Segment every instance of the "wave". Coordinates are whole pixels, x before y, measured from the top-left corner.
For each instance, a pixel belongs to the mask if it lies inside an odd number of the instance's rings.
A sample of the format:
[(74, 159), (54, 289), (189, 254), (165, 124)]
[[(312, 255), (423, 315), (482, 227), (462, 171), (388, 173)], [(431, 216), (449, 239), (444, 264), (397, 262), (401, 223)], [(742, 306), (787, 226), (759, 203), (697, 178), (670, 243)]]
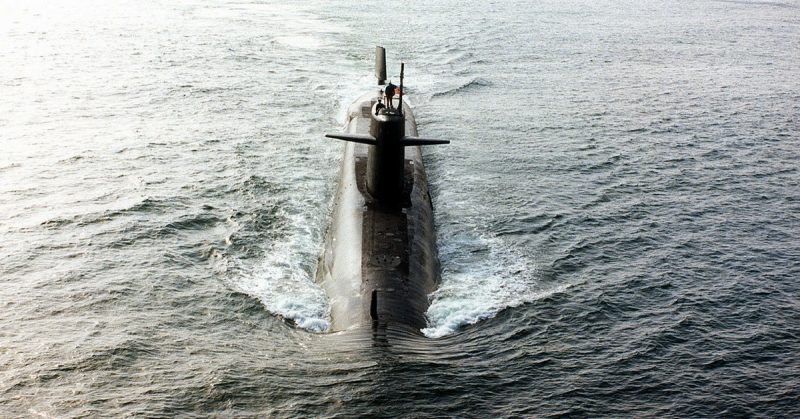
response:
[[(307, 185), (300, 185), (298, 191), (279, 190), (275, 198), (277, 202), (273, 208), (265, 214), (264, 223), (260, 217), (255, 217), (254, 224), (242, 227), (253, 234), (249, 241), (267, 241), (263, 255), (257, 266), (248, 268), (238, 274), (232, 283), (235, 289), (258, 299), (269, 312), (300, 328), (313, 332), (326, 332), (329, 327), (329, 306), (325, 293), (314, 279), (328, 213), (326, 205), (320, 206), (321, 197), (315, 195), (321, 191)], [(248, 180), (252, 187), (261, 188), (259, 178), (255, 177)]]
[(466, 92), (478, 88), (490, 86), (492, 85), (491, 81), (478, 77), (474, 78), (468, 82), (453, 88), (448, 89), (444, 91), (438, 92), (433, 93), (432, 97), (450, 96), (456, 94)]
[(141, 212), (146, 213), (160, 213), (164, 212), (170, 208), (170, 202), (159, 199), (149, 197), (131, 204), (122, 199), (121, 208), (105, 209), (97, 211), (88, 212), (56, 217), (45, 220), (39, 224), (46, 229), (56, 229), (71, 225), (84, 226), (100, 223), (105, 223), (124, 215)]
[(432, 296), (432, 302), (427, 313), (429, 326), (421, 331), (428, 337), (437, 338), (451, 334), (461, 328), (495, 316), (505, 309), (532, 302), (566, 290), (570, 285), (566, 284), (542, 288), (538, 280), (536, 266), (530, 258), (502, 241), (500, 237), (463, 232), (445, 240), (440, 252), (444, 271), (441, 286)]
[(316, 264), (318, 246), (312, 243), (318, 235), (303, 230), (302, 226), (308, 224), (295, 219), (291, 224), (297, 229), (282, 240), (277, 241), (267, 253), (266, 259), (253, 273), (240, 277), (235, 286), (241, 291), (260, 300), (267, 310), (301, 328), (314, 332), (326, 332), (329, 327), (329, 307), (324, 291), (315, 283), (313, 275)]

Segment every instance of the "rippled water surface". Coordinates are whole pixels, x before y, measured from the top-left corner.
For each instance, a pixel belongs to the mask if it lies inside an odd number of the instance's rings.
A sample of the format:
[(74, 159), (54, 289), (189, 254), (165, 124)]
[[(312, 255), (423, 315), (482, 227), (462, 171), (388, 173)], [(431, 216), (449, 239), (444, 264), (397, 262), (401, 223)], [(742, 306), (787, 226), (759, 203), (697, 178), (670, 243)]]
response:
[[(800, 416), (800, 83), (800, 2), (686, 1), (401, 2), (223, 2), (113, 1), (3, 2), (0, 8), (0, 417), (143, 416), (523, 416)], [(435, 209), (443, 281), (430, 306), (425, 337), (390, 331), (329, 334), (327, 296), (312, 280), (331, 211), (343, 144), (322, 139), (323, 132), (340, 130), (346, 106), (372, 84), (374, 45), (385, 45), (395, 81), (400, 59), (406, 62), (406, 82), (422, 135), (453, 140), (425, 154)]]

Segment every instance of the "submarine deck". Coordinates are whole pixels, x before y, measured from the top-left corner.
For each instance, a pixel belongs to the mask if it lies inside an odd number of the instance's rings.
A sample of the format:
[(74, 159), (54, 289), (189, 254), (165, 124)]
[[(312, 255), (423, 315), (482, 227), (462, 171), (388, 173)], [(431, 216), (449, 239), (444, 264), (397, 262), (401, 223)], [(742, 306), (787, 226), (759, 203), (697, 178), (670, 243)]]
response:
[[(347, 142), (337, 197), (337, 206), (318, 277), (331, 301), (332, 330), (337, 331), (371, 323), (375, 326), (402, 325), (417, 331), (426, 326), (425, 312), (429, 304), (428, 295), (433, 292), (438, 281), (439, 269), (433, 225), (433, 214), (421, 152), (418, 146), (404, 147), (404, 187), (401, 207), (383, 207), (367, 192), (366, 181), (368, 145)], [(350, 134), (369, 134), (370, 110), (374, 102), (374, 94), (366, 94), (351, 105), (346, 126)], [(417, 132), (413, 114), (409, 106), (404, 106), (406, 135), (416, 136)]]

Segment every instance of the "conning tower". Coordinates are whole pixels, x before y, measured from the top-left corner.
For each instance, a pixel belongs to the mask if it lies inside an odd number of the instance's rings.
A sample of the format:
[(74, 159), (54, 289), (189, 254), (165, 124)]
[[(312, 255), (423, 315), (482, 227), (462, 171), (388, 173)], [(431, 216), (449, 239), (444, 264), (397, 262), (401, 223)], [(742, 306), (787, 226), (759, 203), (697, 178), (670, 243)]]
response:
[[(391, 207), (401, 205), (403, 201), (404, 181), (404, 147), (425, 145), (448, 144), (448, 140), (427, 139), (405, 135), (406, 118), (403, 112), (403, 93), (404, 63), (401, 63), (400, 86), (395, 86), (391, 82), (378, 94), (379, 100), (371, 107), (369, 135), (344, 133), (326, 134), (326, 137), (369, 145), (367, 165), (367, 188), (370, 195), (382, 205)], [(376, 50), (376, 75), (380, 87), (384, 85), (386, 78), (385, 48), (378, 46)], [(395, 96), (397, 96), (397, 104), (395, 107)]]

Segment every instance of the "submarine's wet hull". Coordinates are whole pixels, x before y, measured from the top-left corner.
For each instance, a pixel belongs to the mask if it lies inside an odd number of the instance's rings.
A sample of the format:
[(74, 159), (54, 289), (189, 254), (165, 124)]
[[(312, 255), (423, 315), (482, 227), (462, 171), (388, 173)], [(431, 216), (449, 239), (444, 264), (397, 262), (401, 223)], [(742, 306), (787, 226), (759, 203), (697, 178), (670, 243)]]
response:
[[(371, 197), (367, 189), (367, 160), (369, 145), (347, 142), (343, 161), (332, 224), (327, 236), (316, 279), (328, 293), (331, 309), (331, 331), (342, 331), (362, 326), (407, 328), (417, 332), (426, 325), (425, 313), (429, 304), (428, 295), (434, 291), (439, 279), (439, 268), (433, 222), (433, 212), (422, 157), (418, 146), (404, 147), (404, 188), (399, 206), (384, 206)], [(370, 113), (376, 94), (369, 92), (350, 105), (345, 130), (351, 134), (369, 134)], [(405, 135), (417, 136), (416, 124), (410, 108), (404, 105), (405, 123)]]

